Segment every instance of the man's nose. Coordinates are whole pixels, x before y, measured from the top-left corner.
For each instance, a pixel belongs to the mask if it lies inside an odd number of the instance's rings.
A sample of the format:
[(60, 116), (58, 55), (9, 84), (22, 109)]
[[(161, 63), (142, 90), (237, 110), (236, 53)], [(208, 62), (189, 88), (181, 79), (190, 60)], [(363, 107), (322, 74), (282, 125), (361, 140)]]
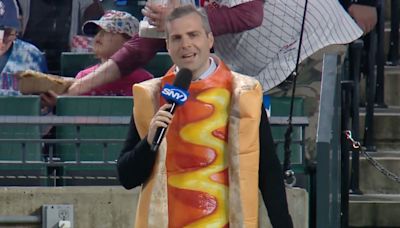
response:
[(188, 37), (183, 37), (182, 40), (182, 47), (186, 48), (191, 46), (192, 44), (192, 42), (190, 38)]

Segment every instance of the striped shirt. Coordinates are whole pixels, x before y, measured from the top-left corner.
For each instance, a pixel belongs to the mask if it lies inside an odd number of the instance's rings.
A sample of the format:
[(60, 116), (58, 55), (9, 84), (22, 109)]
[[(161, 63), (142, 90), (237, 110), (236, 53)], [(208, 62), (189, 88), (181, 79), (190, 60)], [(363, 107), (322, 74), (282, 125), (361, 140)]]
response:
[[(217, 55), (234, 71), (247, 75), (252, 76), (259, 80), (265, 92), (284, 81), (295, 68), (302, 20), (305, 4), (305, 0), (293, 0), (289, 1), (277, 0), (267, 0), (264, 4), (264, 16), (262, 25), (254, 29), (239, 33), (233, 34), (227, 34), (215, 37), (215, 42), (214, 49)], [(341, 6), (337, 0), (309, 0), (307, 8), (305, 27), (302, 44), (300, 62), (320, 49), (333, 44), (344, 44), (349, 43), (361, 36), (363, 32)], [(247, 1), (235, 0), (221, 0), (218, 4), (233, 6), (232, 2), (236, 4)]]

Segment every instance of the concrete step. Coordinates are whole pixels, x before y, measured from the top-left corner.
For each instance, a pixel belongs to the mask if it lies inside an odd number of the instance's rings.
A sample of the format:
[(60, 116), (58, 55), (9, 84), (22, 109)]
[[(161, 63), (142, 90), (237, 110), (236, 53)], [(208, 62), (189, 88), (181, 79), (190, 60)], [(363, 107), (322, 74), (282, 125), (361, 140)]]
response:
[(387, 105), (392, 106), (400, 106), (400, 98), (399, 100), (400, 94), (400, 66), (385, 66), (384, 90), (384, 100)]
[(400, 227), (400, 194), (366, 194), (364, 195), (350, 195), (349, 212), (349, 223), (351, 227)]
[[(374, 108), (374, 140), (375, 144), (379, 150), (395, 150), (400, 148), (400, 128), (398, 127), (400, 123), (400, 106), (390, 106), (387, 108)], [(360, 108), (360, 135), (362, 140), (364, 134), (365, 118), (366, 113), (365, 112), (365, 108)]]
[[(377, 169), (362, 155), (360, 158), (360, 179), (359, 186), (362, 193), (367, 194), (400, 194), (400, 183), (392, 180), (383, 174)], [(400, 176), (400, 168), (399, 164), (400, 160), (400, 151), (387, 151), (385, 152), (368, 152), (372, 157), (385, 168), (396, 175)]]
[[(384, 101), (386, 105), (391, 106), (400, 106), (400, 99), (397, 98), (400, 96), (400, 66), (385, 66), (384, 71)], [(366, 81), (365, 77), (362, 77), (360, 83), (360, 91), (361, 103), (365, 103), (366, 98), (365, 93), (366, 95), (365, 81)]]

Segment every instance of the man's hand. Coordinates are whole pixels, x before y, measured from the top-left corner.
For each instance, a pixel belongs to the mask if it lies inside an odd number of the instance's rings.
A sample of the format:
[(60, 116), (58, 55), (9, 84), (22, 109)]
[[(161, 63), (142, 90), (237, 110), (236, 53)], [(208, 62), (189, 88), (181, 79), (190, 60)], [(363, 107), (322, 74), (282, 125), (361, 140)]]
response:
[(178, 0), (169, 0), (167, 4), (168, 5), (162, 5), (154, 3), (147, 1), (144, 9), (141, 11), (144, 16), (148, 17), (150, 25), (156, 26), (158, 31), (165, 31), (165, 23), (166, 17), (170, 14), (172, 10), (180, 5), (180, 1)]
[(49, 90), (49, 91), (45, 93), (41, 93), (40, 95), (41, 105), (43, 107), (52, 108), (56, 106), (57, 98), (58, 95), (54, 92), (51, 90)]
[(348, 9), (349, 14), (353, 17), (356, 22), (364, 32), (364, 34), (369, 33), (375, 26), (377, 22), (377, 12), (375, 7), (356, 4), (352, 4)]
[(149, 131), (147, 137), (147, 141), (149, 145), (151, 145), (155, 136), (157, 129), (157, 128), (162, 127), (166, 128), (170, 124), (172, 119), (172, 115), (170, 112), (166, 111), (167, 109), (171, 108), (171, 104), (164, 104), (164, 105), (160, 107), (160, 108), (154, 116), (150, 122)]

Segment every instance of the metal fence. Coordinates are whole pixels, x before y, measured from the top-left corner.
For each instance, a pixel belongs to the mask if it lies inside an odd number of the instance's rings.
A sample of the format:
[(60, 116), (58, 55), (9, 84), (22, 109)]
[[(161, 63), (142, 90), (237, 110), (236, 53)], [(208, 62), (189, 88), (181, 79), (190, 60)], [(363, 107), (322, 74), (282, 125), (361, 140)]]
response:
[[(18, 145), (19, 159), (5, 159), (3, 155), (0, 159), (0, 185), (46, 185), (50, 186), (79, 185), (114, 185), (118, 184), (116, 171), (116, 161), (118, 154), (110, 152), (110, 146), (116, 146), (121, 149), (125, 138), (120, 137), (114, 138), (97, 138), (94, 130), (90, 137), (82, 136), (82, 129), (89, 127), (97, 127), (101, 126), (103, 131), (121, 126), (127, 130), (130, 122), (130, 116), (8, 116), (4, 115), (0, 117), (0, 127), (35, 126), (69, 127), (74, 129), (74, 133), (67, 138), (58, 138), (56, 134), (54, 138), (40, 137), (28, 137), (8, 138), (3, 136), (0, 140), (0, 144), (7, 145)], [(294, 117), (293, 122), (298, 130), (299, 137), (292, 142), (299, 146), (302, 154), (304, 153), (304, 131), (308, 123), (307, 117)], [(42, 151), (40, 159), (29, 159), (29, 144), (39, 144)], [(287, 125), (287, 117), (270, 117), (270, 122), (273, 127), (281, 127)], [(82, 159), (87, 152), (83, 145), (97, 145), (94, 157)], [(66, 152), (68, 154), (62, 158), (57, 147), (62, 145), (69, 145)], [(300, 156), (299, 160), (294, 162), (294, 165), (302, 166), (304, 161), (304, 156)], [(277, 139), (276, 144), (283, 143), (283, 140)], [(1, 155), (5, 151), (0, 151)]]

